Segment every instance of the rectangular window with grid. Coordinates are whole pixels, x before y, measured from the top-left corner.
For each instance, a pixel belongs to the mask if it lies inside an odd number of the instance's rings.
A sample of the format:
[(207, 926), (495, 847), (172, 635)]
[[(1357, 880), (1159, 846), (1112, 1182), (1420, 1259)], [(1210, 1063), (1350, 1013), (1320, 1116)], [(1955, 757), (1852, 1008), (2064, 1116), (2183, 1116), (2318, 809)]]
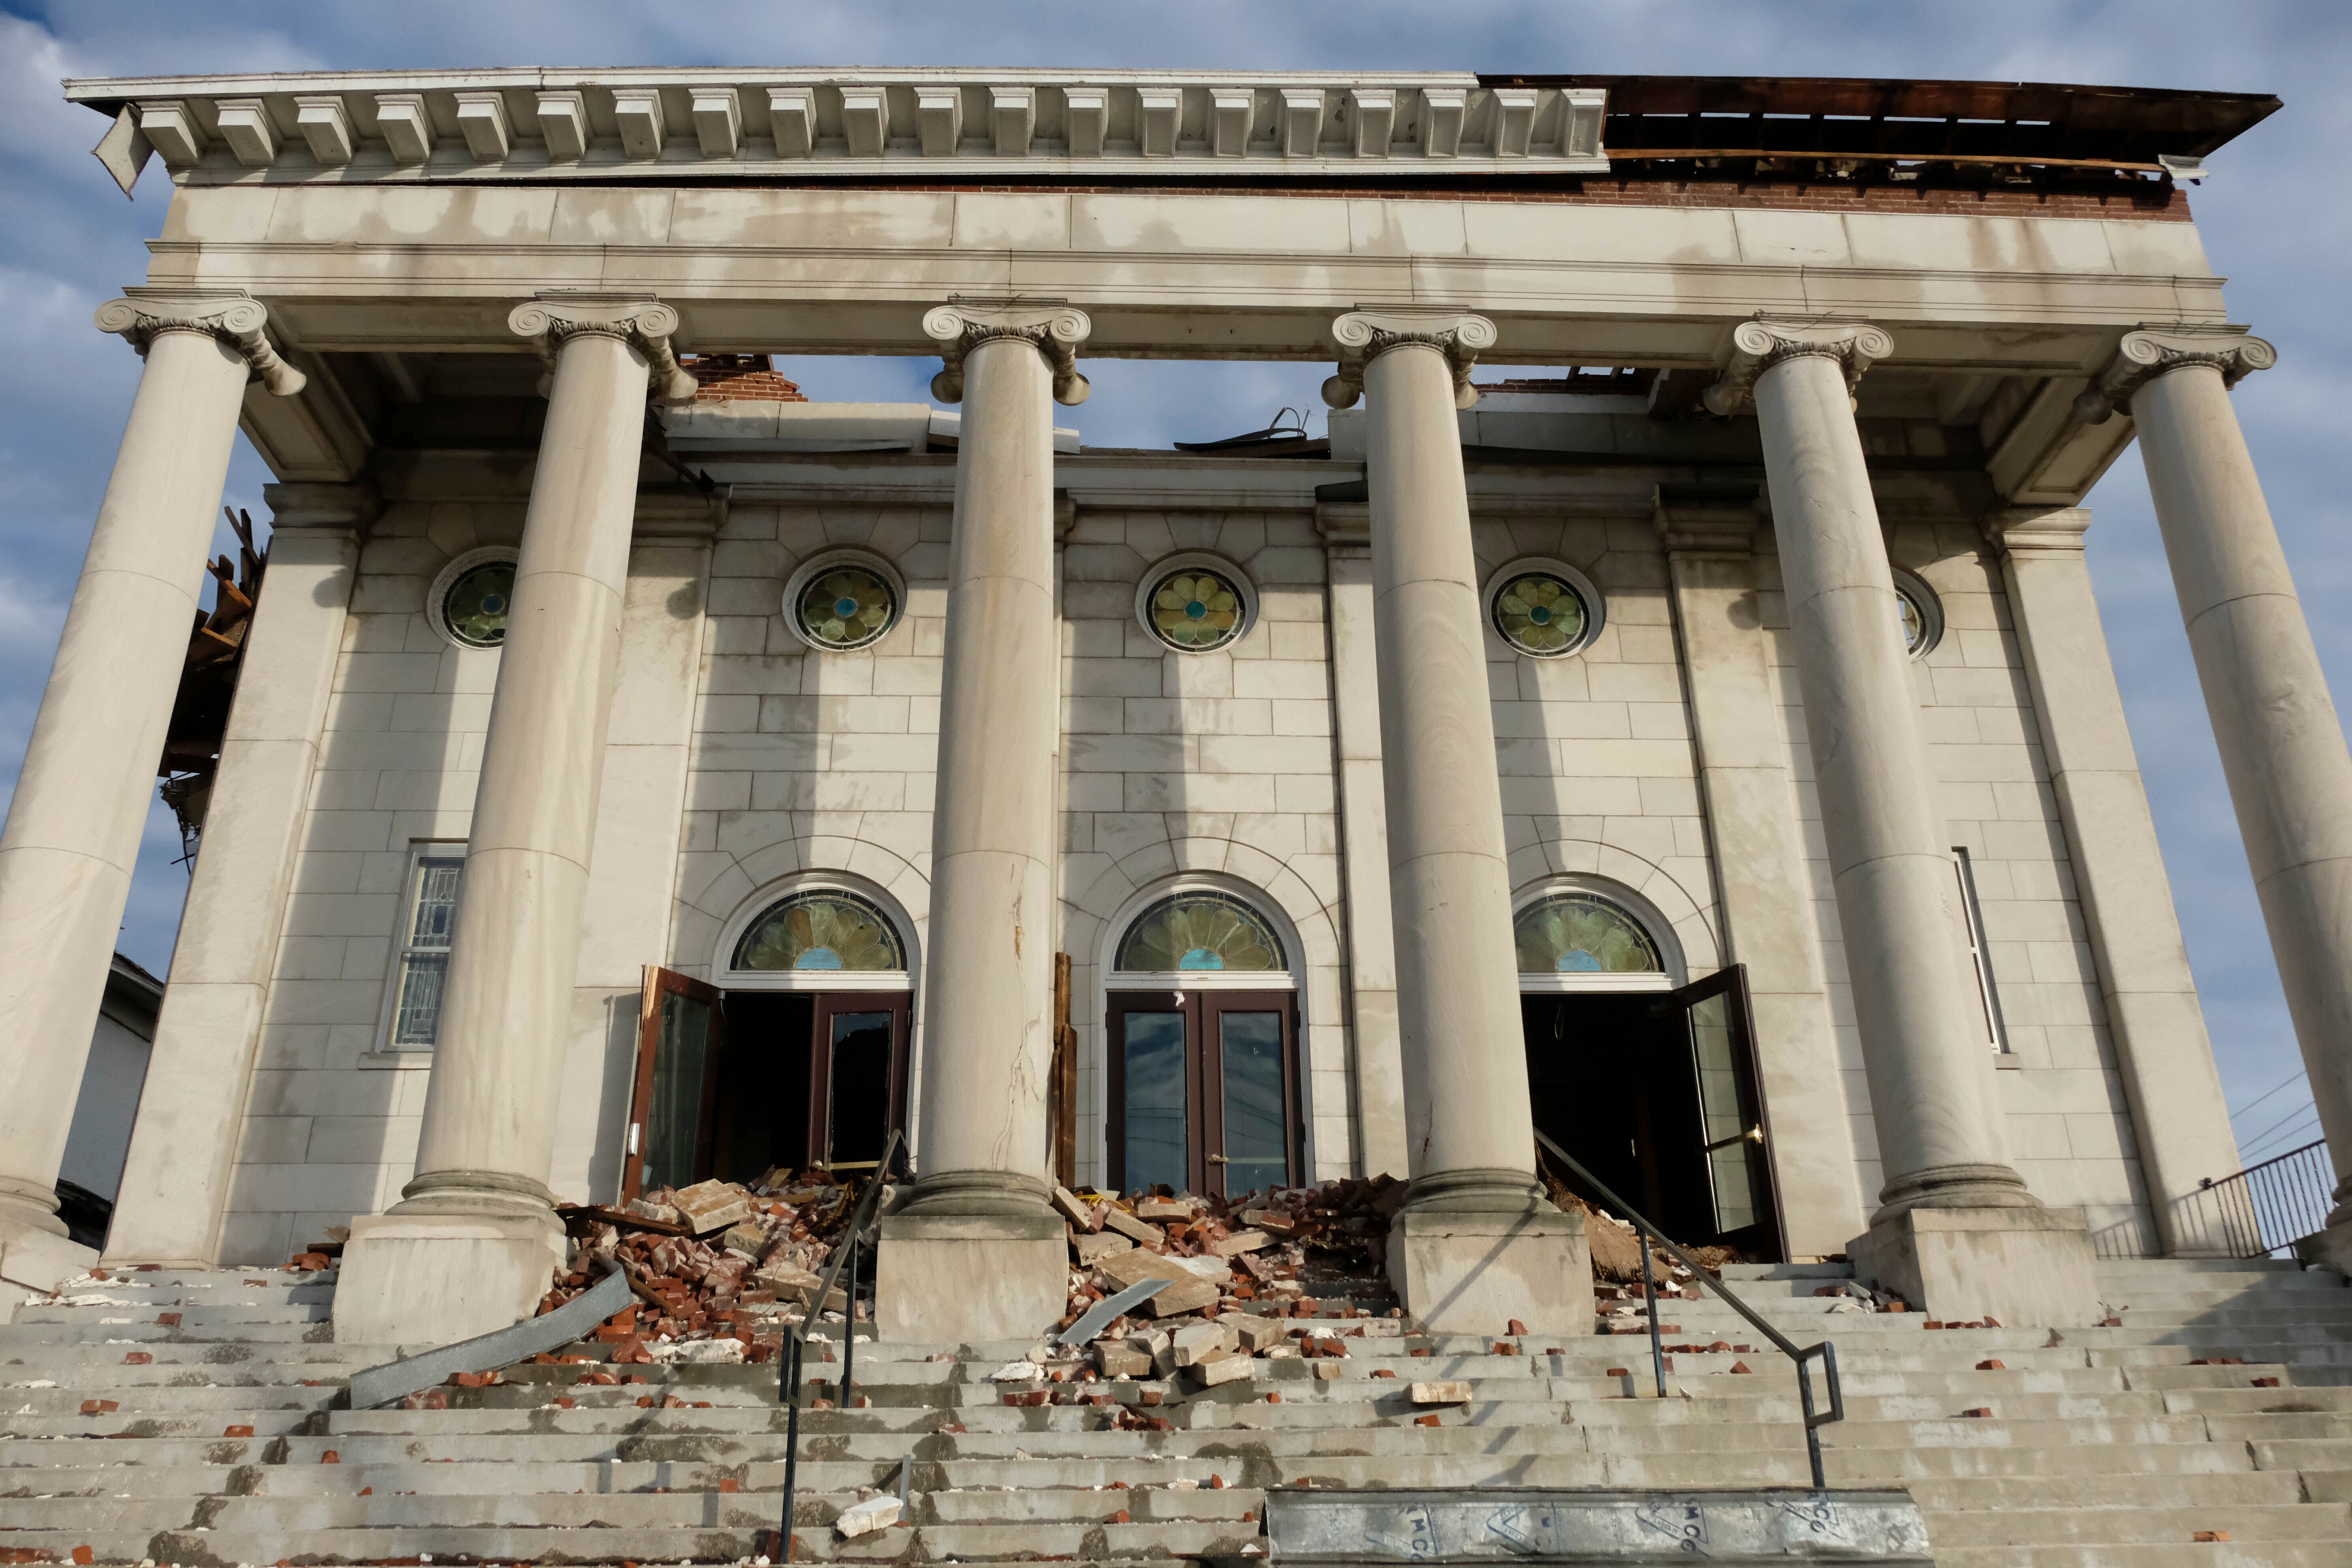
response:
[(397, 1051), (431, 1051), (437, 1038), (451, 943), (462, 881), (464, 857), (461, 846), (420, 845), (414, 853), (403, 913), (398, 963), (390, 1010), (387, 1048)]
[(1974, 969), (1989, 1046), (1993, 1052), (2005, 1055), (2009, 1050), (1997, 992), (1986, 944), (1981, 914), (1969, 850), (1963, 847), (1953, 847), (1952, 854), (1969, 947)]

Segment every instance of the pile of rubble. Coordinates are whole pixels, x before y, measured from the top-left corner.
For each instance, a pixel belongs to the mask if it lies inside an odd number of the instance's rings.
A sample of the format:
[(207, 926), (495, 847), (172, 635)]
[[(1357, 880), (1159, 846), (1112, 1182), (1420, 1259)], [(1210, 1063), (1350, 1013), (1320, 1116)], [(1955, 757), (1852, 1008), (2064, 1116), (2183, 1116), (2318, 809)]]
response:
[[(602, 1325), (595, 1337), (611, 1346), (613, 1363), (770, 1361), (780, 1352), (784, 1330), (803, 1321), (857, 1201), (855, 1182), (817, 1170), (801, 1173), (777, 1167), (749, 1185), (711, 1179), (682, 1189), (656, 1188), (621, 1208), (569, 1205), (560, 1209), (572, 1242), (569, 1265), (540, 1304), (539, 1312), (552, 1311), (617, 1268), (625, 1273), (639, 1302)], [(845, 1278), (818, 1309), (823, 1322), (871, 1319), (871, 1299), (855, 1298), (857, 1281)]]

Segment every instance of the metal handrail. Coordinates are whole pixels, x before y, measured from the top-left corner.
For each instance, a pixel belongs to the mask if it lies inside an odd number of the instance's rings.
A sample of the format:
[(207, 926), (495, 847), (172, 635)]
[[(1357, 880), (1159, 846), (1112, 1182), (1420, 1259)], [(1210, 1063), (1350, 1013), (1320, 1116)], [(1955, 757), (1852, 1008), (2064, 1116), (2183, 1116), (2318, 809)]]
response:
[[(856, 1259), (863, 1233), (872, 1222), (884, 1184), (903, 1143), (903, 1133), (894, 1129), (851, 1215), (845, 1233), (845, 1241), (808, 1300), (800, 1322), (788, 1325), (781, 1355), (779, 1399), (787, 1408), (787, 1449), (782, 1502), (782, 1520), (774, 1562), (786, 1564), (792, 1562), (803, 1352), (809, 1330), (824, 1310), (824, 1304), (846, 1265), (851, 1281), (845, 1297), (845, 1337), (839, 1408), (847, 1409), (853, 1373), (856, 1333)], [(901, 1502), (905, 1501), (905, 1471), (902, 1465)]]
[(2226, 1177), (2201, 1179), (2199, 1190), (2173, 1202), (2175, 1229), (2206, 1231), (2207, 1210), (2234, 1258), (2250, 1258), (2285, 1251), (2326, 1227), (2336, 1179), (2324, 1137), (2264, 1160)]
[[(1813, 1489), (1827, 1489), (1818, 1427), (1843, 1419), (1842, 1390), (1833, 1344), (1826, 1341), (1804, 1350), (1800, 1348), (1740, 1300), (1718, 1277), (1711, 1280), (1717, 1293), (1755, 1329), (1796, 1364)], [(1664, 1395), (1664, 1356), (1658, 1320), (1659, 1306), (1651, 1263), (1650, 1243), (1653, 1239), (1696, 1277), (1707, 1274), (1702, 1266), (1539, 1129), (1533, 1133), (1538, 1142), (1586, 1183), (1606, 1203), (1635, 1226), (1642, 1241), (1645, 1290), (1655, 1379), (1660, 1397)], [(1817, 1358), (1823, 1363), (1829, 1410), (1817, 1413), (1809, 1363)]]

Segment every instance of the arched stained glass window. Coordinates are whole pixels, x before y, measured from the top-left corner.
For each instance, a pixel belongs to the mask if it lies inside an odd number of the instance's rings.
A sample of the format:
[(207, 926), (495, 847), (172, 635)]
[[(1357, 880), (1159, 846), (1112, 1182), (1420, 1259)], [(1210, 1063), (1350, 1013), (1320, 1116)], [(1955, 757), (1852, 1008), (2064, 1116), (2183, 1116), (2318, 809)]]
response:
[(792, 894), (767, 909), (747, 928), (736, 945), (730, 967), (738, 972), (815, 971), (894, 972), (907, 968), (903, 944), (887, 917), (869, 900), (840, 889), (814, 889)]
[(1149, 907), (1133, 923), (1119, 944), (1115, 967), (1126, 973), (1166, 973), (1190, 971), (1284, 971), (1288, 967), (1280, 942), (1265, 919), (1238, 898), (1202, 889), (1180, 893)]
[(1519, 911), (1513, 924), (1519, 973), (1633, 973), (1661, 972), (1664, 967), (1657, 946), (1637, 920), (1622, 908), (1595, 893), (1570, 891), (1549, 895)]

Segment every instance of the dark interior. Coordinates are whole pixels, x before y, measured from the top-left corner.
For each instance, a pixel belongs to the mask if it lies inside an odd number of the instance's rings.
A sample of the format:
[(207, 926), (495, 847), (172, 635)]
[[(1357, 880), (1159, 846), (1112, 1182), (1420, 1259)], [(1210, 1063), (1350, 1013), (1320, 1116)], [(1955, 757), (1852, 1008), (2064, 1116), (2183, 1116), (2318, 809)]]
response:
[[(1636, 1205), (1670, 1236), (1687, 1245), (1718, 1240), (1705, 1154), (1696, 1070), (1684, 1011), (1664, 994), (1523, 994), (1522, 1010), (1534, 1123), (1627, 1201)], [(1571, 1173), (1561, 1171), (1570, 1186), (1597, 1206), (1610, 1206)]]
[(726, 1047), (719, 1062), (713, 1174), (722, 1180), (750, 1183), (773, 1165), (799, 1168), (806, 1163), (814, 997), (805, 994), (736, 991), (725, 996)]

